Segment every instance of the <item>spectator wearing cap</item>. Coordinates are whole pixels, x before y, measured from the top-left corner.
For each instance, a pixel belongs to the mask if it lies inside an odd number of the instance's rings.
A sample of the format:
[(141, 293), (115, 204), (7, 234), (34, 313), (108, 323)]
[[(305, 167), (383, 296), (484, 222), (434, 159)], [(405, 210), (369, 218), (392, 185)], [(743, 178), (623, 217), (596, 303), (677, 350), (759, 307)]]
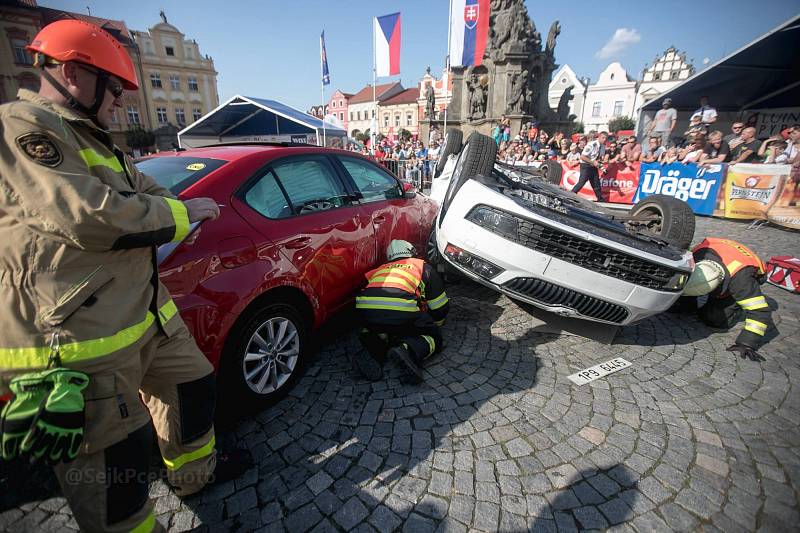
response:
[(709, 136), (703, 152), (700, 158), (700, 163), (705, 165), (725, 163), (730, 161), (731, 155), (730, 147), (724, 139), (721, 131), (715, 129)]
[(700, 107), (692, 114), (700, 116), (700, 122), (705, 128), (707, 132), (709, 126), (716, 122), (718, 116), (715, 108), (711, 107), (708, 103), (708, 97), (703, 95), (700, 99)]
[(644, 163), (649, 163), (658, 162), (666, 149), (660, 145), (661, 137), (657, 136), (652, 136), (648, 138), (648, 144), (646, 148), (642, 153), (641, 160)]
[(657, 112), (654, 118), (650, 123), (647, 135), (656, 135), (661, 137), (661, 145), (665, 147), (670, 144), (670, 138), (677, 122), (677, 112), (672, 106), (672, 100), (666, 97), (662, 103), (662, 109)]
[(640, 160), (642, 153), (642, 147), (637, 141), (636, 137), (632, 135), (624, 139), (624, 143), (621, 149), (621, 155), (620, 160), (628, 163), (632, 163)]

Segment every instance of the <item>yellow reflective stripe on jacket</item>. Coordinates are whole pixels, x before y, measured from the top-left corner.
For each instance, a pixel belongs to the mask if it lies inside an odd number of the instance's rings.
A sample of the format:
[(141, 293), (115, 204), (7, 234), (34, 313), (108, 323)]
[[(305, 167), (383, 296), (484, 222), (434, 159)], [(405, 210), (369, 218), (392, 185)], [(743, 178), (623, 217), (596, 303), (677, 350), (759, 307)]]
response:
[(763, 336), (765, 335), (767, 328), (766, 324), (756, 320), (748, 318), (745, 322), (745, 330), (749, 331), (758, 335)]
[(179, 242), (185, 238), (189, 231), (189, 225), (188, 212), (183, 202), (169, 198), (164, 198), (170, 208), (176, 227), (174, 236), (170, 242)]
[(386, 276), (376, 276), (372, 278), (369, 282), (371, 284), (379, 282), (385, 284), (394, 283), (406, 288), (413, 294), (416, 290), (416, 286), (401, 276), (388, 275)]
[(412, 273), (404, 269), (396, 267), (386, 267), (388, 268), (383, 268), (374, 273), (373, 277), (369, 281), (370, 283), (377, 278), (375, 276), (386, 275), (395, 275), (404, 277), (410, 283), (415, 287), (422, 281), (416, 278)]
[(758, 297), (749, 298), (741, 301), (737, 301), (737, 304), (746, 310), (756, 310), (768, 307), (768, 305), (764, 296), (756, 296)]
[[(155, 321), (155, 316), (148, 311), (144, 319), (138, 323), (123, 329), (112, 335), (100, 338), (61, 344), (59, 350), (60, 357), (63, 363), (71, 363), (89, 360), (108, 355), (131, 345), (141, 338)], [(0, 369), (22, 369), (46, 367), (51, 353), (48, 345), (38, 347), (10, 348), (0, 348)], [(159, 313), (162, 318), (162, 322), (169, 320), (178, 311), (174, 303), (171, 299), (159, 309)]]
[(155, 527), (155, 518), (152, 510), (145, 519), (145, 520), (131, 530), (131, 533), (149, 533), (153, 531)]
[(400, 311), (413, 312), (418, 311), (418, 307), (416, 301), (401, 298), (381, 297), (358, 296), (356, 299), (356, 307), (360, 309), (376, 309)]
[(729, 264), (725, 265), (730, 273), (734, 273), (742, 266), (741, 262), (737, 260), (732, 260)]
[(438, 309), (445, 305), (449, 301), (447, 296), (445, 292), (440, 295), (432, 300), (427, 301), (428, 307), (432, 310)]
[(123, 172), (122, 166), (116, 156), (102, 156), (96, 151), (90, 148), (88, 148), (78, 151), (78, 154), (84, 161), (89, 169), (96, 166), (104, 166), (116, 172)]
[(203, 458), (213, 453), (215, 444), (215, 436), (212, 436), (209, 442), (197, 450), (183, 454), (171, 460), (162, 457), (164, 463), (168, 469), (174, 471), (179, 469), (187, 463), (193, 461)]

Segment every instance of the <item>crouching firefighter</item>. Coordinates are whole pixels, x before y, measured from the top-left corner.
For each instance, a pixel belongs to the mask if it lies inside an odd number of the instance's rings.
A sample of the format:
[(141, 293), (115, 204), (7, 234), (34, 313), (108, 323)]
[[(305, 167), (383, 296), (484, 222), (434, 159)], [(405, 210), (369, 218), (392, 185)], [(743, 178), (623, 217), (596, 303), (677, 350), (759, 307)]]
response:
[[(696, 310), (699, 318), (707, 325), (717, 328), (732, 328), (744, 315), (745, 323), (734, 344), (726, 349), (742, 358), (757, 361), (765, 360), (756, 350), (763, 344), (764, 335), (772, 323), (769, 306), (760, 288), (765, 279), (765, 265), (753, 251), (733, 240), (714, 238), (707, 238), (693, 249), (696, 266), (683, 292), (684, 298), (680, 299), (677, 310)], [(708, 301), (698, 309), (696, 297), (708, 295)]]
[(215, 379), (212, 366), (197, 347), (157, 271), (156, 245), (181, 241), (188, 235), (190, 223), (218, 217), (219, 211), (213, 198), (198, 198), (182, 201), (133, 166), (132, 161), (115, 146), (108, 131), (115, 110), (122, 105), (123, 91), (139, 88), (133, 63), (122, 45), (105, 30), (81, 20), (61, 20), (44, 27), (28, 47), (42, 71), (40, 92), (20, 90), (17, 101), (0, 106), (0, 390), (0, 396), (13, 393), (0, 414), (0, 440), (3, 460), (22, 458), (51, 464), (81, 531), (162, 531), (148, 497), (153, 425), (169, 481), (179, 497), (194, 493), (216, 478), (217, 482), (241, 474), (251, 463), (244, 450), (217, 454), (214, 433)]
[(443, 347), (440, 329), (450, 308), (442, 279), (432, 266), (421, 259), (415, 258), (416, 250), (411, 243), (401, 240), (392, 240), (387, 249), (387, 263), (367, 273), (367, 285), (356, 299), (356, 307), (365, 326), (359, 338), (366, 349), (366, 354), (361, 351), (354, 355), (354, 364), (370, 379), (379, 379), (382, 375), (382, 366), (387, 356), (398, 358), (420, 381), (423, 377), (423, 362)]

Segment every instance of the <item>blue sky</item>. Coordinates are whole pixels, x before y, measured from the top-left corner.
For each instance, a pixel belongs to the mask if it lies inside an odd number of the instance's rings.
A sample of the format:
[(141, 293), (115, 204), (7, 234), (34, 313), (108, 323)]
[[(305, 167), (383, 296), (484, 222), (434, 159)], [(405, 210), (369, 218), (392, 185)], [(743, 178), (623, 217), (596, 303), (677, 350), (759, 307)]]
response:
[[(130, 29), (145, 30), (160, 21), (159, 10), (164, 9), (170, 23), (199, 44), (202, 53), (214, 58), (221, 102), (237, 93), (279, 100), (304, 110), (321, 101), (318, 33), (325, 30), (332, 85), (326, 87), (326, 99), (337, 88), (353, 93), (372, 80), (372, 17), (402, 11), (401, 80), (406, 88), (415, 86), (429, 64), (437, 76), (441, 74), (447, 49), (448, 0), (408, 0), (401, 2), (349, 0), (343, 1), (297, 0), (239, 0), (223, 2), (216, 0), (138, 0), (118, 3), (105, 0), (39, 0), (40, 5), (85, 13), (88, 5), (93, 15), (124, 20)], [(560, 19), (562, 30), (556, 46), (556, 62), (570, 65), (579, 77), (589, 76), (593, 81), (610, 61), (620, 61), (631, 76), (637, 78), (643, 66), (670, 45), (685, 51), (700, 71), (705, 57), (712, 63), (800, 12), (800, 0), (711, 1), (661, 0), (653, 2), (623, 0), (607, 2), (587, 1), (527, 0), (528, 12), (545, 40), (552, 21)], [(599, 50), (608, 52), (598, 57)]]

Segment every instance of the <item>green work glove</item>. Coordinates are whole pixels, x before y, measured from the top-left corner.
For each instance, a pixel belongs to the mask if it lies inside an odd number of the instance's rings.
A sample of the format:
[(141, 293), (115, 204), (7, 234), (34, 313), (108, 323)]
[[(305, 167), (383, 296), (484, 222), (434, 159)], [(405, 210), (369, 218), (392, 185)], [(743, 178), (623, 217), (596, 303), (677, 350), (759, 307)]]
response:
[(7, 460), (12, 460), (20, 455), (20, 445), (30, 429), (39, 410), (42, 406), (50, 391), (49, 383), (45, 381), (44, 376), (50, 371), (45, 371), (19, 375), (10, 382), (10, 389), (15, 396), (5, 405), (0, 416), (0, 430), (2, 446), (2, 459)]
[(52, 465), (61, 462), (69, 462), (75, 459), (84, 436), (85, 406), (82, 391), (90, 381), (86, 374), (64, 368), (51, 369), (43, 378), (52, 387), (44, 405), (40, 408), (28, 434), (24, 439), (21, 445), (22, 452), (29, 453), (34, 460), (42, 460)]

